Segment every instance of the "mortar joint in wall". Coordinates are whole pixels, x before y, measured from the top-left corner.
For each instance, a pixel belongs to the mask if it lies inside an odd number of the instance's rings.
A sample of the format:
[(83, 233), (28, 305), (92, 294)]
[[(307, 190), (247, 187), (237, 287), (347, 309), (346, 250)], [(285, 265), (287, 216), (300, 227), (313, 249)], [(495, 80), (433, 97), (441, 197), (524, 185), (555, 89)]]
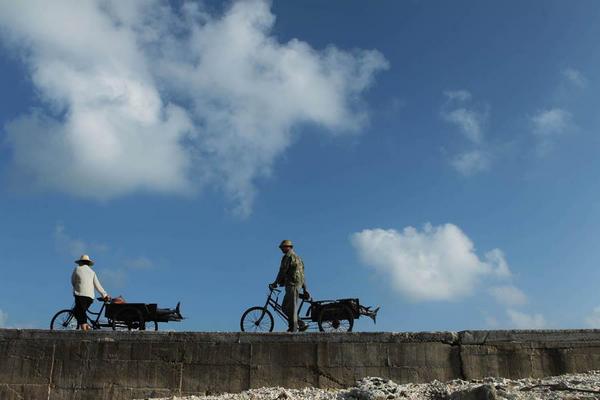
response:
[(178, 393), (181, 397), (182, 393), (183, 375), (184, 364), (182, 361), (180, 364), (180, 371), (179, 384), (179, 388)]
[(48, 383), (47, 400), (50, 400), (51, 393), (53, 381), (53, 374), (55, 359), (56, 345), (54, 342), (53, 346), (51, 362)]
[(11, 388), (9, 384), (1, 384), (0, 386), (5, 386), (6, 388), (17, 396), (18, 396), (19, 399), (24, 399), (21, 395), (20, 393), (15, 390)]

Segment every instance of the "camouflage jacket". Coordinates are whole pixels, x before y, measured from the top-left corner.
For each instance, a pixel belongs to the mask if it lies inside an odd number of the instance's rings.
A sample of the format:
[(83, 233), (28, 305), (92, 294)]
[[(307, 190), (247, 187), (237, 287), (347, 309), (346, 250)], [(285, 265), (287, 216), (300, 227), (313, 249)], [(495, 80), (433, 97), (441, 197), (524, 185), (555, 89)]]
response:
[(282, 258), (278, 275), (276, 281), (280, 285), (292, 285), (300, 287), (304, 287), (305, 283), (304, 272), (304, 267), (302, 259), (291, 249), (288, 253), (284, 254)]

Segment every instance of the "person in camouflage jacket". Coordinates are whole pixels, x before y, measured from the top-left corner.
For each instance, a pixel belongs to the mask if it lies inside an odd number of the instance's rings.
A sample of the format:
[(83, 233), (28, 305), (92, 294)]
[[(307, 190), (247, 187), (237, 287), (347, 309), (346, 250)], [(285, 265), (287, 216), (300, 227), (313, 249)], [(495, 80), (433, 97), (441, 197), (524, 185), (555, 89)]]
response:
[(269, 286), (272, 288), (278, 286), (285, 286), (285, 294), (282, 307), (288, 319), (288, 332), (298, 332), (298, 320), (299, 290), (303, 289), (305, 298), (310, 298), (306, 286), (304, 274), (304, 265), (301, 258), (297, 255), (293, 249), (293, 243), (289, 240), (283, 240), (279, 246), (284, 254), (281, 261), (278, 275), (275, 281)]

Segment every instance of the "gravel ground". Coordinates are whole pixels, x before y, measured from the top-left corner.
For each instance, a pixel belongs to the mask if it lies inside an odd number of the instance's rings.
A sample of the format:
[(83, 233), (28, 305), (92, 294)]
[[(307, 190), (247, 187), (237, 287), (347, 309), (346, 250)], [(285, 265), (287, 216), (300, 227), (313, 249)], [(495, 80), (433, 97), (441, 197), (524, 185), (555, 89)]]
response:
[(527, 379), (513, 380), (501, 378), (488, 378), (468, 381), (456, 380), (443, 383), (438, 381), (426, 384), (397, 384), (389, 380), (374, 377), (363, 379), (357, 382), (356, 386), (348, 389), (340, 390), (308, 388), (302, 389), (287, 389), (278, 387), (253, 389), (241, 393), (203, 396), (173, 397), (153, 400), (392, 400), (396, 399), (407, 400), (484, 400), (507, 399), (513, 400), (528, 399), (600, 399), (600, 371), (593, 371), (583, 374), (573, 374), (537, 379)]

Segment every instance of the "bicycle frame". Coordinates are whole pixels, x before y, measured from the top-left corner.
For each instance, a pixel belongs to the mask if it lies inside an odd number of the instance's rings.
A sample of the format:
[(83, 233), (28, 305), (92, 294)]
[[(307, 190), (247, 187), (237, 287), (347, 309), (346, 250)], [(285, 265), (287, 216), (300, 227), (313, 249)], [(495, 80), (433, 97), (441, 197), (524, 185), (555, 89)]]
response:
[[(264, 306), (263, 307), (264, 310), (267, 310), (269, 306), (273, 309), (278, 316), (287, 324), (289, 322), (288, 318), (283, 309), (282, 305), (278, 303), (279, 296), (282, 291), (281, 289), (277, 289), (273, 288), (275, 289), (271, 289)], [(297, 311), (298, 315), (298, 321), (304, 323), (306, 327), (304, 330), (308, 329), (312, 322), (311, 318), (307, 317), (302, 317), (301, 312), (302, 308), (305, 303), (311, 304), (310, 300), (306, 300), (302, 298), (299, 306)], [(276, 293), (275, 299), (273, 299), (274, 293)], [(261, 318), (264, 317), (264, 312)], [(307, 315), (309, 314), (307, 311)]]
[[(108, 322), (104, 324), (100, 322), (102, 315), (107, 303), (103, 301), (102, 305), (99, 311), (97, 312), (91, 311), (90, 309), (86, 310), (86, 315), (87, 319), (90, 323), (94, 330), (95, 329), (100, 329), (103, 327), (112, 327), (112, 325), (109, 320)], [(89, 314), (97, 316), (94, 320)]]
[[(102, 301), (102, 306), (98, 312), (91, 311), (90, 309), (86, 310), (86, 320), (93, 329), (100, 329), (104, 327), (112, 327), (111, 322), (107, 320), (107, 323), (101, 323), (102, 314), (106, 306), (106, 302)], [(74, 319), (75, 304), (71, 309), (72, 314)], [(91, 316), (96, 315), (95, 319)]]

